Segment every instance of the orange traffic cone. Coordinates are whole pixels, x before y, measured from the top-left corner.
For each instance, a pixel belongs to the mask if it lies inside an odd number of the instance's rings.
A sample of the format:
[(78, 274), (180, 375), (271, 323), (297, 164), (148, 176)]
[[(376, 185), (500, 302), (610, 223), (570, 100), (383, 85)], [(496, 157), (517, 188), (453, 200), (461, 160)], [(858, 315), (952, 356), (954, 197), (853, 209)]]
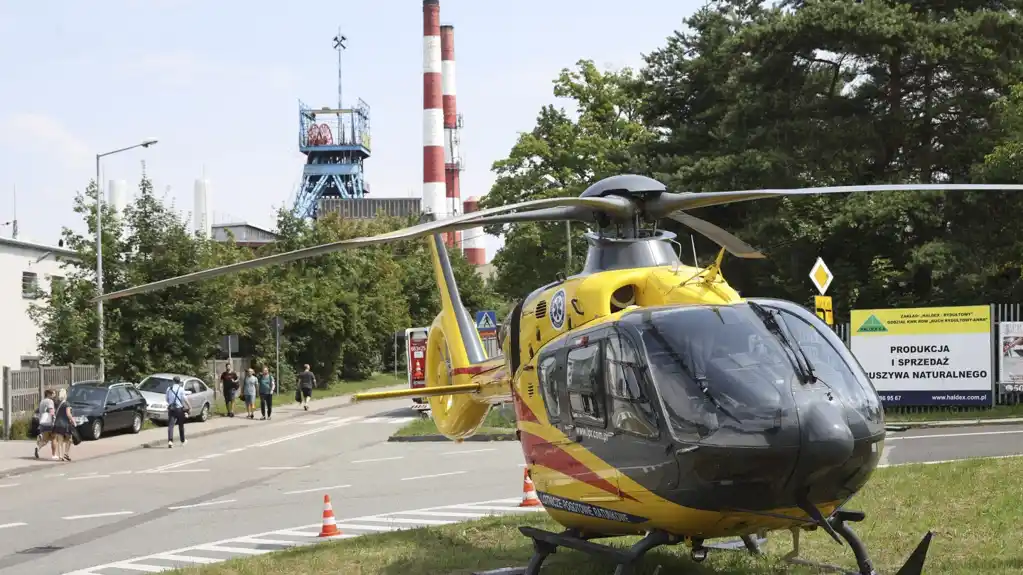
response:
[(542, 505), (537, 496), (533, 482), (530, 476), (527, 468), (524, 472), (523, 499), (519, 506), (520, 507), (533, 507)]
[(337, 527), (330, 500), (329, 495), (325, 495), (324, 500), (323, 521), (321, 531), (318, 537), (328, 537), (342, 535), (341, 531)]

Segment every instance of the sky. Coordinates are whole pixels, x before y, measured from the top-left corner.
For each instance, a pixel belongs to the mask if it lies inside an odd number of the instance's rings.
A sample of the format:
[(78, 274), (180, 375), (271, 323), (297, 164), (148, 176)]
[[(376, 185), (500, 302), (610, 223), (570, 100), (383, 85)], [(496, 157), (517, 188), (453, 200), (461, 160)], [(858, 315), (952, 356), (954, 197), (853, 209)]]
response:
[[(371, 106), (372, 155), (364, 166), (373, 197), (420, 197), (422, 177), (422, 1), (361, 2), (312, 0), (258, 4), (233, 0), (112, 0), (33, 2), (0, 0), (0, 215), (0, 223), (18, 218), (20, 239), (55, 244), (63, 227), (85, 230), (72, 208), (73, 197), (95, 177), (95, 155), (156, 137), (158, 145), (103, 158), (101, 182), (120, 178), (136, 189), (143, 162), (158, 194), (182, 212), (192, 210), (194, 181), (203, 175), (211, 181), (209, 203), (214, 224), (241, 220), (272, 228), (276, 210), (292, 204), (306, 158), (298, 150), (298, 101), (314, 108), (337, 104), (337, 55), (331, 43), (339, 27), (348, 40), (343, 57), (343, 93), (346, 106), (360, 98)], [(699, 5), (696, 1), (641, 0), (630, 4), (605, 0), (517, 1), (441, 0), (441, 23), (455, 25), (458, 109), (463, 116), (461, 197), (486, 195), (493, 183), (492, 163), (507, 156), (520, 133), (531, 130), (542, 106), (556, 102), (551, 85), (561, 69), (585, 58), (604, 68), (642, 67), (642, 55), (661, 47)], [(488, 262), (500, 245), (499, 238), (487, 237)], [(11, 226), (2, 226), (0, 236), (11, 237)]]

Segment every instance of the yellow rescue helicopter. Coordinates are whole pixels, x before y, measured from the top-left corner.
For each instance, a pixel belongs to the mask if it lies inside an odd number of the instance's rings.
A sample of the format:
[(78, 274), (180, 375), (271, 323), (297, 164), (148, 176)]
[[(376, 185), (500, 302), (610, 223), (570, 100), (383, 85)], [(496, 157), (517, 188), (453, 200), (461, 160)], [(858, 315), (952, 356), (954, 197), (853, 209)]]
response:
[[(883, 452), (885, 419), (878, 395), (858, 362), (829, 326), (800, 305), (784, 300), (742, 297), (721, 276), (721, 262), (725, 252), (741, 258), (763, 258), (762, 254), (720, 227), (686, 213), (695, 208), (780, 196), (913, 190), (1023, 190), (1023, 185), (876, 185), (675, 194), (652, 178), (627, 174), (599, 180), (577, 197), (534, 200), (426, 223), (379, 235), (336, 242), (189, 274), (98, 296), (108, 300), (245, 270), (348, 249), (422, 237), (428, 238), (443, 308), (428, 331), (426, 388), (359, 394), (356, 400), (427, 396), (437, 429), (450, 439), (463, 440), (477, 431), (494, 402), (514, 401), (517, 432), (532, 480), (546, 512), (566, 529), (560, 534), (524, 526), (520, 530), (534, 541), (535, 554), (523, 573), (536, 575), (546, 557), (561, 546), (604, 557), (617, 564), (616, 575), (628, 573), (647, 551), (662, 545), (688, 544), (693, 560), (702, 562), (710, 548), (743, 548), (757, 554), (768, 530), (791, 530), (794, 549), (785, 558), (798, 563), (800, 531), (820, 529), (853, 550), (857, 575), (876, 574), (865, 547), (848, 524), (864, 520), (864, 514), (844, 506), (867, 483)], [(536, 289), (516, 305), (499, 330), (501, 357), (488, 358), (469, 314), (461, 301), (441, 234), (488, 224), (566, 220), (588, 222), (588, 255), (582, 272)], [(716, 261), (704, 269), (683, 264), (674, 234), (656, 228), (657, 220), (672, 218), (722, 246)], [(920, 575), (931, 539), (929, 531), (897, 574)], [(643, 534), (642, 539), (626, 550), (596, 543), (592, 539)], [(714, 544), (708, 540), (737, 537), (739, 541)]]

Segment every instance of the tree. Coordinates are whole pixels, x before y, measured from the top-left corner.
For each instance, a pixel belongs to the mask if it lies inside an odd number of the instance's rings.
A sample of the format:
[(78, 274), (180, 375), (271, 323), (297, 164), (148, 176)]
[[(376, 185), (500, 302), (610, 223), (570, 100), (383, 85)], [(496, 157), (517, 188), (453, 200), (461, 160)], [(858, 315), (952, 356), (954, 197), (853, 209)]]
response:
[[(652, 137), (639, 121), (639, 102), (634, 88), (635, 74), (629, 69), (602, 72), (589, 60), (578, 61), (575, 70), (565, 69), (554, 82), (554, 96), (571, 99), (576, 108), (574, 120), (568, 111), (549, 104), (540, 111), (534, 130), (521, 135), (506, 159), (495, 162), (493, 167), (498, 177), (490, 192), (481, 199), (481, 209), (534, 199), (577, 195), (595, 180), (624, 171), (637, 171), (640, 163), (633, 154), (634, 148)], [(492, 261), (496, 269), (493, 289), (506, 299), (520, 298), (540, 285), (554, 280), (559, 272), (575, 271), (580, 268), (586, 252), (582, 225), (571, 225), (573, 260), (568, 266), (565, 224), (518, 224), (506, 230), (499, 226), (487, 226), (487, 232), (493, 234), (505, 233), (505, 245)]]

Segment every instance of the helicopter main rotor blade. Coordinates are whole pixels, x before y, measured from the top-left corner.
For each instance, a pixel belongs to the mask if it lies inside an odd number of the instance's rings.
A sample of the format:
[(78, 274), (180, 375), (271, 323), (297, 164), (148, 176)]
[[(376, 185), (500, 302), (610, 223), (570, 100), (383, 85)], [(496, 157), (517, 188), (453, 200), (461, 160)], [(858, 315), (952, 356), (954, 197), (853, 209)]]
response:
[[(626, 198), (607, 197), (603, 198), (553, 198), (534, 200), (482, 210), (459, 216), (424, 223), (374, 236), (357, 238), (319, 245), (200, 271), (100, 295), (92, 301), (104, 301), (157, 290), (173, 286), (212, 278), (245, 270), (279, 264), (354, 248), (363, 247), (447, 232), (468, 229), (489, 223), (488, 216), (497, 216), (525, 208), (533, 207), (537, 208), (566, 207), (602, 212), (620, 218), (635, 214), (636, 206)], [(552, 219), (550, 214), (541, 213), (538, 217), (540, 222)], [(529, 212), (523, 214), (515, 221), (529, 221)]]
[(665, 192), (647, 201), (646, 208), (646, 216), (652, 219), (662, 218), (678, 210), (688, 210), (697, 208), (772, 197), (844, 193), (896, 191), (1023, 191), (1023, 185), (1006, 184), (879, 184), (877, 185), (862, 185), (818, 187), (791, 189), (769, 189), (738, 191), (692, 193), (675, 193)]
[(668, 218), (683, 224), (714, 242), (736, 257), (748, 259), (761, 259), (766, 258), (763, 254), (734, 235), (714, 224), (681, 211), (678, 211), (668, 215)]

